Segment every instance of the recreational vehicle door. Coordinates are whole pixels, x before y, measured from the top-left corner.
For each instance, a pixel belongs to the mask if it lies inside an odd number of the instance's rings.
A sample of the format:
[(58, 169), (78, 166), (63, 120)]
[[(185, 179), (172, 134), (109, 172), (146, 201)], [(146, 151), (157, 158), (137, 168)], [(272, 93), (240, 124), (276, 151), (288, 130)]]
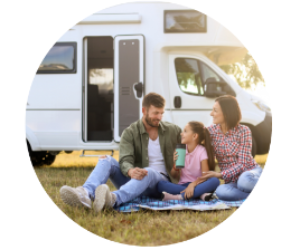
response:
[(114, 38), (114, 141), (119, 142), (123, 131), (126, 128), (132, 123), (136, 121), (142, 117), (142, 101), (144, 94), (144, 38), (142, 35), (122, 36), (121, 35)]

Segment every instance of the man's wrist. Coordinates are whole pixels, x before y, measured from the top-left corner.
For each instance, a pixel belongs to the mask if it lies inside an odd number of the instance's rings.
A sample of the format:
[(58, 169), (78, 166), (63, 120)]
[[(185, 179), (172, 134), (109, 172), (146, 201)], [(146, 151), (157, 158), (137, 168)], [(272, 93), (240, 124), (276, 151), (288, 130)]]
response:
[(130, 171), (131, 173), (132, 168), (130, 168), (127, 173), (127, 174), (130, 178), (131, 176)]

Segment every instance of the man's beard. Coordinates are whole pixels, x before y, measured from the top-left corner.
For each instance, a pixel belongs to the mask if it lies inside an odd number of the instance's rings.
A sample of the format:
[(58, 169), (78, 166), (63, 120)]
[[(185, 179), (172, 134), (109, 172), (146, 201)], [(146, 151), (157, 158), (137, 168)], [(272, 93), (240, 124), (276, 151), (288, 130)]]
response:
[(158, 127), (159, 125), (160, 124), (156, 125), (153, 125), (152, 120), (153, 119), (149, 118), (148, 113), (145, 118), (146, 123), (150, 126), (153, 127)]

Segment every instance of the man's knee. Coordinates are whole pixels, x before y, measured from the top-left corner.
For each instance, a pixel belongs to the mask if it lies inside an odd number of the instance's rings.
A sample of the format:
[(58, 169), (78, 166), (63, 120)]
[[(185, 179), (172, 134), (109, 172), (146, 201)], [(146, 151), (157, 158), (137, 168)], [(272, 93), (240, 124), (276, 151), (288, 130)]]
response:
[(147, 172), (147, 174), (141, 181), (147, 182), (149, 186), (149, 187), (153, 187), (153, 186), (157, 185), (157, 183), (161, 180), (158, 175), (160, 175), (159, 173), (152, 169), (148, 168), (146, 168)]
[(101, 155), (100, 157), (99, 155), (98, 162), (102, 161), (106, 161), (111, 162), (111, 157), (106, 155)]
[(153, 178), (155, 175), (156, 174), (154, 170), (150, 168), (145, 168), (146, 171), (147, 169), (147, 175), (142, 179), (146, 178), (147, 179), (153, 179)]

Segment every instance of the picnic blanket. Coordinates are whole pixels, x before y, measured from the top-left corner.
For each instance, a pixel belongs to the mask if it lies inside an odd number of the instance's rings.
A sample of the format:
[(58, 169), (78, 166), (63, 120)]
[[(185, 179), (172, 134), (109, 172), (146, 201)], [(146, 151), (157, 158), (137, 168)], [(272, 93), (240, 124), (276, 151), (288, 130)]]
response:
[(115, 209), (116, 211), (123, 212), (133, 212), (141, 210), (139, 209), (162, 210), (197, 210), (201, 211), (216, 210), (230, 209), (232, 207), (238, 207), (243, 204), (245, 200), (237, 201), (224, 201), (216, 199), (207, 202), (198, 199), (182, 200), (161, 201), (161, 200), (143, 196), (123, 204)]

